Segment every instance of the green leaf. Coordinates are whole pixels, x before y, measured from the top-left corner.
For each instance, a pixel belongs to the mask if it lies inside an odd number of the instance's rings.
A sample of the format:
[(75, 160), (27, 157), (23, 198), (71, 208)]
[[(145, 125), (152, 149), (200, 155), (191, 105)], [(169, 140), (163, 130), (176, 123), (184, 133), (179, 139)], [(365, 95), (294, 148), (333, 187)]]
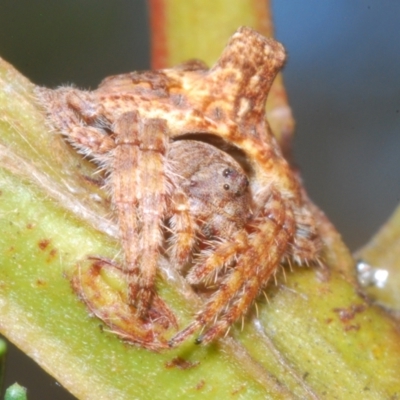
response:
[(18, 383), (14, 383), (13, 385), (9, 387), (6, 391), (4, 400), (27, 400), (27, 392), (26, 388), (22, 387)]

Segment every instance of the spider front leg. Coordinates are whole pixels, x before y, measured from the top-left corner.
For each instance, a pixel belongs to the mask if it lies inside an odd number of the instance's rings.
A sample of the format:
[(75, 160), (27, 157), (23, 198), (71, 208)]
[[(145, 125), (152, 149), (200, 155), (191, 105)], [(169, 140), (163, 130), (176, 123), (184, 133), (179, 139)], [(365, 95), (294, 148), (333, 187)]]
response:
[(116, 148), (112, 153), (111, 160), (109, 184), (112, 194), (112, 201), (115, 208), (118, 220), (122, 245), (125, 258), (124, 269), (128, 277), (130, 302), (137, 307), (139, 315), (146, 317), (154, 295), (155, 279), (160, 250), (163, 240), (163, 234), (161, 228), (166, 206), (167, 182), (165, 170), (165, 156), (167, 144), (166, 132), (167, 128), (165, 120), (157, 119), (140, 120), (137, 113), (130, 112), (122, 115), (116, 122), (113, 129), (116, 136)]
[(46, 111), (48, 118), (48, 122), (51, 128), (61, 132), (71, 144), (84, 154), (93, 157), (97, 162), (102, 164), (107, 161), (107, 156), (115, 146), (113, 138), (108, 135), (104, 128), (106, 124), (100, 122), (98, 118), (99, 110), (94, 105), (90, 93), (82, 91), (69, 87), (62, 87), (55, 90), (39, 87), (35, 87), (35, 93), (39, 102)]
[[(292, 211), (284, 206), (280, 195), (276, 192), (272, 192), (262, 210), (256, 218), (242, 230), (241, 234), (247, 234), (247, 242), (241, 252), (237, 255), (237, 261), (222, 280), (217, 290), (201, 311), (197, 314), (193, 322), (186, 328), (174, 336), (169, 342), (171, 347), (175, 347), (196, 331), (205, 328), (205, 332), (197, 338), (196, 343), (208, 344), (228, 331), (231, 325), (244, 315), (262, 289), (279, 266), (282, 259), (294, 234), (295, 225)], [(210, 271), (220, 268), (220, 264), (225, 260), (211, 256), (202, 264), (198, 264), (194, 268), (198, 272), (191, 275), (193, 281), (195, 275), (199, 276), (201, 280), (205, 279), (202, 271)], [(226, 247), (227, 243), (223, 243), (221, 247)], [(233, 241), (232, 247), (237, 246)], [(220, 252), (218, 246), (215, 251)]]
[(175, 188), (168, 205), (169, 212), (172, 215), (169, 219), (169, 224), (171, 232), (171, 236), (169, 240), (170, 247), (168, 251), (173, 264), (178, 270), (182, 270), (187, 262), (190, 260), (196, 241), (196, 234), (198, 230), (198, 226), (192, 213), (191, 212), (189, 201), (185, 193), (181, 189)]

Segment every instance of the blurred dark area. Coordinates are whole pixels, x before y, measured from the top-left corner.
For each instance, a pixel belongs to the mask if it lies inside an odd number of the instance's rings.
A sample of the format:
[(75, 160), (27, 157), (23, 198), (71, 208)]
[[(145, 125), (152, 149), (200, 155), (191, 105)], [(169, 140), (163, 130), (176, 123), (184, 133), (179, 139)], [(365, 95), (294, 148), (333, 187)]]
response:
[[(310, 196), (334, 223), (349, 247), (354, 250), (363, 245), (386, 220), (400, 200), (400, 1), (374, 0), (334, 1), (288, 0), (275, 2), (273, 6), (276, 36), (285, 46), (289, 55), (284, 75), (290, 101), (297, 123), (294, 153)], [(149, 67), (149, 36), (146, 0), (92, 0), (80, 1), (60, 0), (53, 2), (42, 0), (1, 0), (0, 5), (0, 55), (35, 83), (52, 87), (62, 84), (72, 84), (84, 88), (94, 88), (106, 76)], [(74, 398), (22, 353), (10, 346), (6, 378), (6, 387), (16, 381), (28, 388), (29, 400), (66, 399)]]

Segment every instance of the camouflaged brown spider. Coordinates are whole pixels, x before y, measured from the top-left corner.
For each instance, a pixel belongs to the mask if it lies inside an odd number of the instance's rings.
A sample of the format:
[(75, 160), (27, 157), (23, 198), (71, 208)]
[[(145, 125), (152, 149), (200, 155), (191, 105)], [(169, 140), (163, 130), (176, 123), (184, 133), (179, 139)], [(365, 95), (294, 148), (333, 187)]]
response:
[[(83, 153), (89, 155), (106, 169), (109, 175), (108, 185), (118, 221), (125, 262), (123, 267), (129, 283), (129, 299), (144, 320), (155, 295), (154, 281), (160, 254), (165, 246), (165, 237), (170, 236), (171, 247), (167, 252), (171, 262), (181, 268), (191, 261), (186, 278), (192, 285), (217, 283), (218, 287), (189, 325), (171, 339), (170, 346), (176, 346), (196, 331), (204, 329), (197, 342), (208, 343), (226, 333), (234, 322), (244, 315), (280, 265), (286, 261), (306, 263), (319, 259), (320, 245), (315, 221), (298, 180), (285, 159), (265, 119), (265, 101), (273, 79), (285, 61), (285, 51), (278, 42), (263, 37), (249, 28), (242, 27), (232, 37), (216, 64), (210, 70), (198, 62), (190, 62), (171, 69), (125, 74), (106, 78), (95, 91), (88, 92), (69, 87), (62, 87), (56, 90), (38, 88), (36, 93), (47, 113), (49, 123)], [(192, 179), (196, 171), (191, 169), (201, 155), (193, 144), (192, 161), (187, 146), (179, 153), (180, 141), (204, 144), (199, 146), (220, 158), (225, 167), (220, 171), (209, 169), (192, 185)], [(230, 197), (224, 190), (224, 178), (228, 181), (226, 187), (237, 186), (237, 196)], [(213, 200), (222, 202), (222, 208), (212, 208)], [(196, 239), (200, 234), (206, 239), (199, 245)], [(226, 215), (219, 219), (221, 210), (228, 210)], [(208, 166), (206, 156), (201, 166)]]

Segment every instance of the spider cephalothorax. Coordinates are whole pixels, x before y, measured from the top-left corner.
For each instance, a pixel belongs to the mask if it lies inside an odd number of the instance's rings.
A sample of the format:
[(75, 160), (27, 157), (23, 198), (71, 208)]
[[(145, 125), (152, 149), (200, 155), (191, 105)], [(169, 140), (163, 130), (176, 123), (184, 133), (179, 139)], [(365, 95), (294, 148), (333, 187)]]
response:
[[(108, 185), (120, 229), (121, 241), (125, 256), (124, 270), (129, 282), (129, 299), (144, 319), (154, 298), (154, 279), (161, 251), (168, 235), (168, 254), (172, 263), (182, 268), (189, 260), (192, 264), (186, 276), (191, 284), (207, 284), (218, 282), (219, 286), (190, 324), (169, 342), (173, 347), (200, 328), (206, 328), (198, 340), (207, 343), (224, 334), (235, 321), (244, 314), (279, 266), (287, 259), (303, 263), (317, 259), (320, 248), (315, 222), (298, 180), (285, 159), (265, 120), (265, 101), (274, 77), (284, 63), (285, 53), (283, 47), (272, 39), (267, 39), (248, 28), (240, 28), (232, 37), (217, 63), (209, 70), (199, 63), (188, 63), (172, 69), (120, 75), (105, 79), (96, 90), (88, 92), (65, 86), (55, 90), (37, 88), (37, 94), (48, 115), (49, 123), (82, 152), (90, 155), (109, 172)], [(195, 140), (199, 138), (213, 138), (206, 144)]]

